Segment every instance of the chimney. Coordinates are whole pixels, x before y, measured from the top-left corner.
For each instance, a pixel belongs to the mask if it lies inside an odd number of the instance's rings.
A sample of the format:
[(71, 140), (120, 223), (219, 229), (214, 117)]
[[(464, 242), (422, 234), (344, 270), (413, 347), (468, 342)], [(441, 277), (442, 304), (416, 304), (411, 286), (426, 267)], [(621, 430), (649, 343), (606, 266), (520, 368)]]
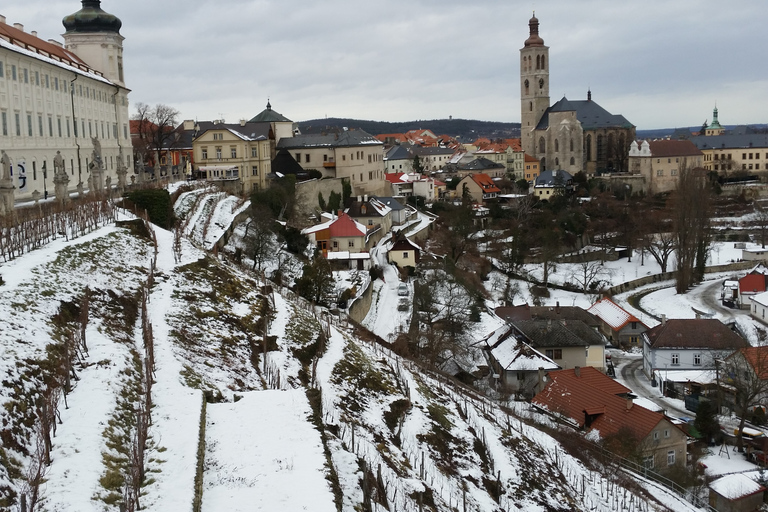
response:
[(633, 406), (633, 400), (631, 397), (627, 397), (626, 402), (626, 410), (629, 411)]
[(48, 42), (49, 43), (56, 46), (64, 48), (62, 43), (58, 41), (53, 39), (49, 39)]
[(30, 32), (33, 37), (37, 37), (38, 35), (37, 31), (32, 31)]
[(195, 129), (195, 122), (192, 120), (184, 120), (183, 123), (183, 129), (186, 131), (190, 131)]
[(362, 202), (362, 196), (359, 196), (358, 194), (357, 198), (357, 202)]
[(246, 125), (246, 121), (245, 119), (241, 119), (240, 122), (240, 126), (243, 127)]
[(0, 23), (1, 23), (5, 24), (6, 22), (6, 17), (2, 15), (0, 15)]
[(341, 217), (342, 213), (343, 215), (343, 210), (339, 209), (337, 213), (337, 217)]
[(662, 326), (666, 325), (666, 323), (667, 319), (665, 314), (662, 314), (661, 317), (661, 324)]
[(575, 366), (574, 369), (575, 376), (580, 378), (580, 366)]
[(539, 367), (538, 370), (538, 379), (536, 389), (537, 393), (538, 392), (542, 390), (546, 384), (546, 382), (545, 371), (543, 367)]
[(24, 32), (24, 28), (23, 24), (19, 23), (15, 23), (13, 24), (14, 28), (15, 28), (23, 32)]
[(560, 305), (559, 301), (557, 301), (555, 311), (557, 315), (560, 315), (561, 312)]
[(362, 197), (364, 197), (363, 201), (367, 203), (368, 201), (368, 196), (367, 194)]

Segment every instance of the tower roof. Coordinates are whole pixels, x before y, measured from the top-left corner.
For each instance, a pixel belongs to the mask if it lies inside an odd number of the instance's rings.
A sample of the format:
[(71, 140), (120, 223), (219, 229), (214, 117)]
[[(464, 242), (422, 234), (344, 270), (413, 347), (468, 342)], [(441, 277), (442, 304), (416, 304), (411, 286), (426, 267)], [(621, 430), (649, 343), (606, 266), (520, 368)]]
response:
[(265, 110), (264, 110), (249, 121), (250, 123), (263, 122), (291, 122), (289, 119), (273, 110), (270, 102), (268, 101), (267, 105)]
[(713, 111), (713, 118), (712, 123), (706, 128), (711, 130), (713, 129), (716, 130), (724, 129), (723, 128), (719, 122), (718, 117), (718, 110), (716, 106)]
[(82, 0), (82, 8), (76, 13), (66, 16), (62, 21), (67, 33), (96, 33), (111, 32), (119, 34), (122, 23), (119, 18), (102, 10), (100, 6), (100, 0)]
[(539, 47), (544, 46), (544, 41), (539, 35), (539, 20), (535, 16), (535, 12), (533, 16), (529, 21), (529, 27), (530, 33), (529, 38), (525, 41), (524, 46), (527, 47)]

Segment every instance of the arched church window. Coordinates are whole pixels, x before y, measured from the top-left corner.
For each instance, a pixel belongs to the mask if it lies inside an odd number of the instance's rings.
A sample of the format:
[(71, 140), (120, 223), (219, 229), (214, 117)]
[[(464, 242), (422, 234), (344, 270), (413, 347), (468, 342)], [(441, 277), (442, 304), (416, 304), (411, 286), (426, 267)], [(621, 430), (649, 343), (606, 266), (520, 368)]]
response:
[(532, 113), (533, 109), (532, 102), (529, 102), (529, 109)]
[(559, 168), (559, 158), (556, 157), (555, 162), (555, 167), (558, 168)]
[(591, 161), (592, 159), (592, 138), (591, 134), (586, 136), (585, 141), (585, 150), (584, 152), (586, 156), (586, 161)]
[(536, 64), (536, 70), (539, 70), (540, 68), (541, 55), (537, 55)]
[(554, 148), (555, 152), (559, 152), (559, 140), (557, 139), (555, 139)]
[(545, 62), (546, 56), (542, 55), (541, 58), (541, 68), (542, 70), (545, 69)]
[(524, 83), (525, 93), (526, 95), (529, 94), (529, 81), (527, 78)]
[(543, 137), (540, 137), (539, 142), (539, 149), (538, 147), (539, 153), (546, 153), (546, 149), (545, 140)]
[(544, 80), (545, 79), (541, 78), (539, 80), (539, 88), (542, 89), (544, 85)]
[(543, 172), (547, 169), (546, 166), (546, 159), (545, 157), (541, 159), (540, 164), (540, 171)]
[(570, 159), (570, 164), (571, 166), (575, 165), (575, 159), (576, 158), (572, 157)]
[(603, 135), (599, 135), (598, 134), (597, 139), (596, 159), (598, 162), (602, 162), (605, 158), (604, 149), (604, 139)]
[(570, 151), (573, 152), (574, 150), (574, 143), (572, 137), (570, 140)]

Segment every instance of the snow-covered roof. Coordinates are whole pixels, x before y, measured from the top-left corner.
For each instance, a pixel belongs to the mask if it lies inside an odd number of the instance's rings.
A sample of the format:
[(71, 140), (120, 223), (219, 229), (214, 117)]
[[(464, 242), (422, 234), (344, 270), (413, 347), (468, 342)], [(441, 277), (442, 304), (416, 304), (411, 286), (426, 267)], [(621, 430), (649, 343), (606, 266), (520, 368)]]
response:
[(749, 297), (750, 300), (762, 306), (768, 306), (768, 292), (765, 292)]
[(742, 498), (764, 491), (764, 487), (750, 478), (740, 473), (736, 473), (722, 477), (710, 483), (710, 488), (718, 494), (729, 500), (734, 500)]
[(368, 252), (358, 253), (352, 253), (348, 251), (338, 251), (334, 252), (328, 252), (326, 258), (326, 259), (331, 260), (363, 260), (370, 259), (370, 255)]
[(642, 322), (634, 316), (607, 298), (603, 298), (591, 306), (587, 311), (598, 317), (616, 331), (620, 330), (629, 322)]
[(528, 345), (513, 338), (509, 338), (490, 351), (496, 361), (506, 370), (511, 371), (535, 371), (542, 367), (545, 370), (556, 370), (560, 368), (556, 363)]
[(682, 383), (713, 384), (717, 382), (717, 374), (715, 370), (687, 370), (665, 371), (659, 370), (663, 378), (668, 381)]

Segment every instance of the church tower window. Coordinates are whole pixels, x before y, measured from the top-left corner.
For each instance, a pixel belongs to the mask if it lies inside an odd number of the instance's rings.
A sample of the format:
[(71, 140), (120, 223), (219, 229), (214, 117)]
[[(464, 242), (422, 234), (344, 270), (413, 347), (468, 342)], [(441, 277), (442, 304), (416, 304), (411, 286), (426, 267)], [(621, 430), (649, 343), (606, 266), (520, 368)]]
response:
[(529, 108), (532, 113), (533, 110), (533, 103), (531, 102), (529, 102)]
[(555, 158), (555, 167), (558, 168), (559, 166), (559, 158)]
[(575, 165), (575, 159), (576, 158), (572, 157), (570, 159), (570, 164), (571, 166)]
[(555, 139), (554, 148), (555, 152), (559, 152), (559, 140), (557, 139)]
[(586, 136), (585, 143), (585, 148), (586, 160), (591, 162), (592, 158), (592, 138), (591, 134), (590, 134)]
[(525, 93), (527, 96), (529, 93), (529, 81), (527, 78), (524, 83)]
[(574, 144), (573, 139), (570, 139), (570, 151), (573, 152), (574, 150)]
[(539, 80), (539, 88), (542, 89), (543, 89), (544, 85), (544, 80), (545, 79), (541, 78)]
[(546, 149), (545, 140), (543, 137), (540, 137), (539, 142), (539, 153), (546, 153)]
[(545, 61), (546, 57), (547, 56), (542, 55), (541, 58), (541, 68), (542, 70), (546, 69)]
[(541, 61), (541, 56), (539, 55), (537, 55), (536, 64), (536, 70), (537, 70), (541, 69), (540, 65)]

